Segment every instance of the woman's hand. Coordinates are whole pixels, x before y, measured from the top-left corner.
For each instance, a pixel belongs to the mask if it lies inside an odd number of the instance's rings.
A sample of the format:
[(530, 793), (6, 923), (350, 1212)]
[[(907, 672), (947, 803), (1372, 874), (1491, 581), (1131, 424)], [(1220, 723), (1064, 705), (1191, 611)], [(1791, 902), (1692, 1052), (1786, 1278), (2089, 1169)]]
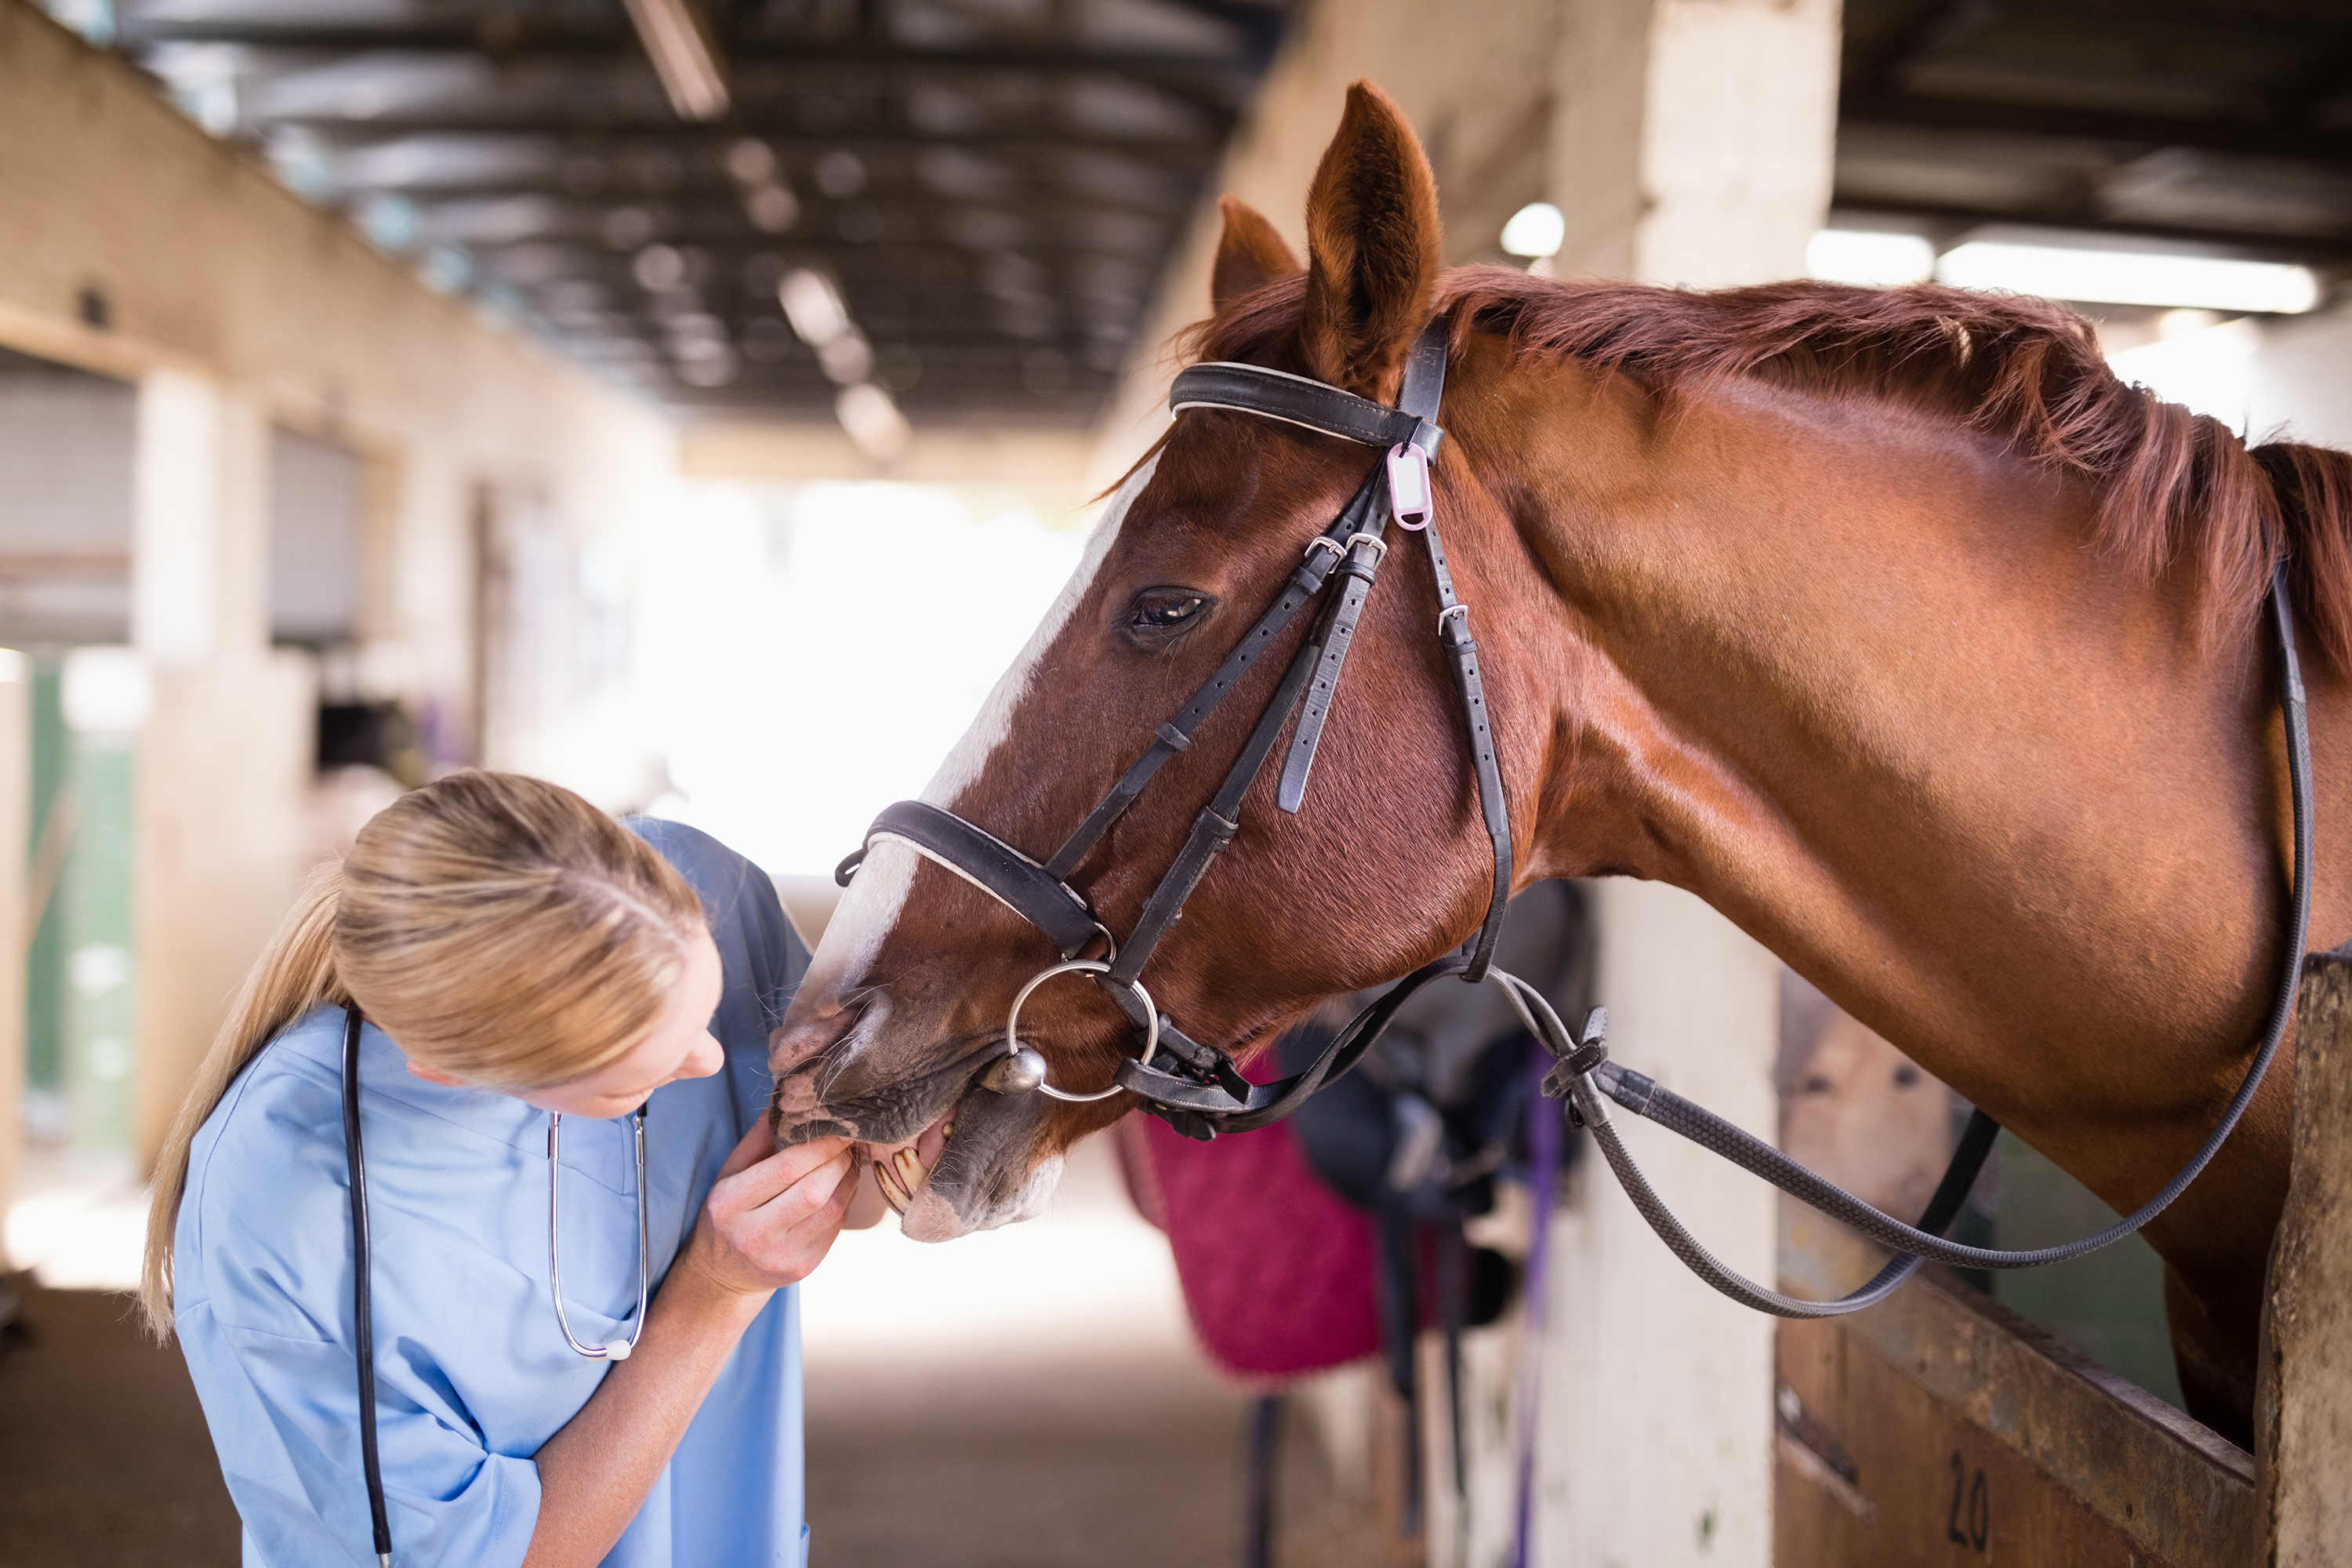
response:
[(726, 1160), (692, 1236), (655, 1297), (637, 1352), (613, 1365), (588, 1403), (536, 1455), (541, 1490), (540, 1510), (523, 1568), (591, 1568), (603, 1560), (635, 1515), (739, 1340), (778, 1289), (799, 1281), (820, 1263), (838, 1232), (858, 1180), (857, 1160), (847, 1140), (823, 1140), (775, 1152), (763, 1117)]
[(798, 1283), (822, 1261), (840, 1229), (857, 1186), (859, 1172), (854, 1145), (847, 1139), (821, 1139), (775, 1151), (765, 1118), (761, 1118), (732, 1151), (709, 1196), (687, 1250), (687, 1261), (720, 1289), (744, 1295), (764, 1292)]

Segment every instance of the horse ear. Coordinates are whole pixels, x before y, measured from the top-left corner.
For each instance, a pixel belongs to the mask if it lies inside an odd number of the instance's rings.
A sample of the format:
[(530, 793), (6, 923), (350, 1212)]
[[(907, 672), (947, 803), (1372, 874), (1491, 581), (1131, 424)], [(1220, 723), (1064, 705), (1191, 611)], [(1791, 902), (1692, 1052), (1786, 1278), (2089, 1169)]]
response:
[(1441, 234), (1433, 174), (1415, 134), (1395, 105), (1377, 88), (1361, 79), (1350, 86), (1340, 127), (1323, 157), (1311, 187), (1307, 207), (1308, 275), (1301, 327), (1302, 349), (1314, 374), (1335, 385), (1384, 401), (1394, 396), (1412, 341), (1429, 315), (1439, 266)]
[(1234, 300), (1276, 279), (1297, 273), (1302, 268), (1294, 252), (1264, 216), (1232, 195), (1222, 196), (1223, 230), (1213, 266), (1211, 294), (1213, 309), (1221, 311)]

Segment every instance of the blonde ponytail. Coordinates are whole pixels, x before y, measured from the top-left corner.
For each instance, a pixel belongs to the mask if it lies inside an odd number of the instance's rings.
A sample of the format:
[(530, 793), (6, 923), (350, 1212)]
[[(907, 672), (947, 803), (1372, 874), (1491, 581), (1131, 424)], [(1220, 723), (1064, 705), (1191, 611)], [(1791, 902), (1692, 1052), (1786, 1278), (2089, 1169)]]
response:
[(335, 861), (312, 871), (257, 964), (249, 971), (198, 1071), (161, 1148), (155, 1171), (138, 1302), (147, 1329), (159, 1342), (168, 1338), (172, 1321), (172, 1259), (177, 1214), (186, 1182), (192, 1145), (198, 1131), (247, 1064), (290, 1023), (320, 1003), (345, 1004), (349, 999), (337, 980), (332, 950), (333, 923), (343, 883), (341, 864)]
[(313, 1006), (354, 1003), (410, 1057), (478, 1086), (507, 1091), (545, 1087), (592, 1073), (631, 1049), (657, 1026), (692, 938), (706, 929), (699, 900), (654, 849), (570, 790), (525, 776), (467, 769), (403, 796), (363, 826), (348, 857), (314, 873), (237, 994), (159, 1154), (139, 1297), (145, 1324), (160, 1342), (172, 1330), (173, 1237), (195, 1137), (236, 1078), (266, 1046)]

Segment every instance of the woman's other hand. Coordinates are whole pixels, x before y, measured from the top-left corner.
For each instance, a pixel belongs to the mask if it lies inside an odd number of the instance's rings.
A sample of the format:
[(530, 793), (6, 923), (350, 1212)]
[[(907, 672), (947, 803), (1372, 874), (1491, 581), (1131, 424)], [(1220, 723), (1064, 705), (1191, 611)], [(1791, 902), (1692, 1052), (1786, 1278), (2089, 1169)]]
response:
[(845, 1139), (819, 1139), (777, 1151), (762, 1117), (732, 1151), (709, 1196), (687, 1253), (691, 1264), (725, 1289), (742, 1294), (761, 1293), (798, 1283), (822, 1261), (840, 1229), (857, 1184), (859, 1171), (852, 1142)]
[(770, 1302), (772, 1290), (795, 1283), (817, 1267), (840, 1229), (860, 1173), (852, 1145), (841, 1139), (817, 1141), (775, 1152), (763, 1117), (727, 1159), (689, 1240), (653, 1300), (642, 1343), (634, 1354), (614, 1363), (589, 1402), (536, 1455), (541, 1488), (540, 1509), (524, 1568), (591, 1568), (605, 1557), (640, 1506), (747, 1327)]

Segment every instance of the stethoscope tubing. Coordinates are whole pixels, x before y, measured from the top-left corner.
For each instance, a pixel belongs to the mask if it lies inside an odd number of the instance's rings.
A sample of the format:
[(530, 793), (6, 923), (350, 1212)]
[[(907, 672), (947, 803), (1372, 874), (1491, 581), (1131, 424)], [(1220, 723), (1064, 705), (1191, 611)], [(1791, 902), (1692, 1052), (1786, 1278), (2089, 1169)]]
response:
[(347, 1005), (343, 1047), (343, 1121), (346, 1143), (354, 1258), (354, 1342), (362, 1464), (371, 1510), (373, 1547), (381, 1568), (391, 1568), (391, 1539), (379, 1458), (371, 1306), (372, 1265), (364, 1158), (359, 1100), (359, 1053), (363, 1017), (355, 1003)]
[[(342, 1105), (353, 1241), (353, 1301), (354, 1343), (362, 1468), (370, 1505), (373, 1548), (380, 1568), (392, 1568), (392, 1545), (378, 1444), (372, 1316), (372, 1256), (359, 1091), (359, 1049), (364, 1017), (355, 1004), (347, 1005), (342, 1059)], [(632, 1116), (638, 1226), (640, 1274), (636, 1310), (628, 1340), (597, 1347), (586, 1346), (572, 1334), (562, 1299), (558, 1193), (561, 1113), (551, 1112), (548, 1141), (551, 1282), (556, 1316), (568, 1345), (577, 1353), (593, 1360), (625, 1361), (634, 1352), (644, 1331), (649, 1288), (649, 1226), (646, 1172), (645, 1127), (647, 1107), (641, 1104)]]

